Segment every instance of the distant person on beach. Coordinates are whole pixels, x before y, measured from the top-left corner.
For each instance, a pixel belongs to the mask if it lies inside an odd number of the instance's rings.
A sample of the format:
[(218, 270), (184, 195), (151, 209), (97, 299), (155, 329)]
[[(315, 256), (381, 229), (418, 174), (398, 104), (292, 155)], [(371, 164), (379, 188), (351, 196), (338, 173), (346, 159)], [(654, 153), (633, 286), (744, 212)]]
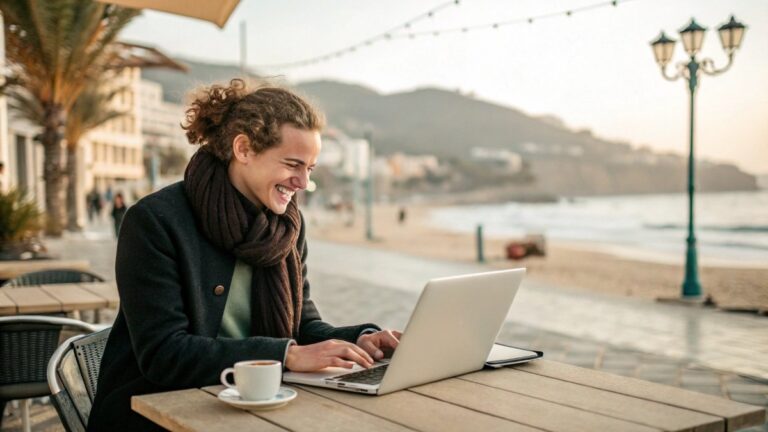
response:
[(401, 226), (402, 225), (405, 223), (406, 217), (406, 208), (403, 206), (402, 205), (399, 209), (398, 214), (398, 222)]
[(122, 193), (118, 193), (114, 195), (114, 200), (111, 214), (113, 219), (114, 228), (115, 236), (118, 236), (120, 227), (122, 223), (123, 218), (127, 210)]
[(116, 280), (121, 304), (101, 361), (98, 388), (89, 419), (88, 431), (135, 431), (160, 430), (159, 426), (131, 410), (131, 396), (218, 384), (221, 371), (237, 362), (256, 359), (280, 361), (290, 371), (314, 371), (330, 366), (352, 368), (356, 363), (367, 368), (397, 347), (401, 334), (369, 323), (338, 328), (323, 321), (311, 297), (307, 273), (306, 227), (295, 194), (306, 188), (321, 148), (322, 114), (288, 89), (268, 86), (248, 88), (242, 80), (232, 80), (228, 85), (203, 88), (193, 97), (183, 126), (190, 142), (201, 146), (188, 163), (183, 180), (144, 197), (128, 209), (119, 232), (116, 260)]

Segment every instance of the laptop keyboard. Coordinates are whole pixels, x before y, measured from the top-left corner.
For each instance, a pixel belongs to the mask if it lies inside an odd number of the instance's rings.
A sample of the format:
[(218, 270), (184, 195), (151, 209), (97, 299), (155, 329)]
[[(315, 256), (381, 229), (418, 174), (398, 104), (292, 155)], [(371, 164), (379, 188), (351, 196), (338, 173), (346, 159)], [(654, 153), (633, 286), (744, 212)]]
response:
[(331, 378), (334, 380), (353, 383), (370, 384), (372, 385), (380, 383), (386, 371), (388, 364), (383, 365), (351, 373), (341, 375)]

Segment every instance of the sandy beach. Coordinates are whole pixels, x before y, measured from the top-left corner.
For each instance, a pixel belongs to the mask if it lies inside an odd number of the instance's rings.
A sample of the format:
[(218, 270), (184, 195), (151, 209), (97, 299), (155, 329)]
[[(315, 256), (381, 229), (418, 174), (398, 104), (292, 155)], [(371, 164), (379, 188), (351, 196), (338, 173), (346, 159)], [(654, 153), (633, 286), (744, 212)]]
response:
[[(490, 266), (500, 268), (527, 267), (529, 277), (564, 288), (651, 299), (679, 297), (683, 278), (683, 265), (678, 265), (624, 257), (571, 243), (547, 242), (547, 256), (527, 258), (516, 262), (504, 259), (504, 245), (509, 239), (485, 237), (485, 259)], [(373, 213), (374, 241), (365, 240), (365, 220), (362, 210), (354, 217), (322, 210), (305, 210), (310, 237), (336, 242), (390, 250), (412, 255), (464, 262), (476, 261), (475, 237), (471, 234), (454, 233), (429, 226), (429, 212), (435, 208), (428, 205), (409, 206), (406, 220), (402, 225), (397, 222), (397, 206), (377, 205)], [(745, 268), (741, 266), (700, 265), (699, 276), (704, 291), (720, 308), (738, 310), (768, 310), (768, 268)]]

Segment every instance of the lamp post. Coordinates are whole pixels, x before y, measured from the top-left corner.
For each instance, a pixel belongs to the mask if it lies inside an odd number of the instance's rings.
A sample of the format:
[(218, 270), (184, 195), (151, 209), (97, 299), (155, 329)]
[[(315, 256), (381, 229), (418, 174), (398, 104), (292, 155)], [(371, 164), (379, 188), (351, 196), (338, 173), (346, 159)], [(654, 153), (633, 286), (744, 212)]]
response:
[(695, 189), (694, 130), (694, 107), (695, 93), (701, 72), (708, 75), (718, 75), (729, 69), (733, 62), (734, 54), (741, 44), (746, 27), (731, 16), (729, 22), (720, 26), (718, 30), (722, 46), (728, 57), (728, 63), (721, 69), (716, 68), (713, 61), (707, 58), (698, 61), (696, 56), (700, 51), (706, 30), (692, 19), (689, 25), (679, 31), (686, 52), (690, 57), (687, 63), (682, 61), (676, 65), (677, 71), (675, 75), (667, 75), (666, 67), (674, 54), (675, 40), (668, 38), (663, 30), (658, 38), (651, 43), (656, 61), (660, 65), (662, 76), (666, 79), (672, 81), (682, 78), (687, 81), (690, 95), (690, 108), (688, 174), (688, 211), (689, 215), (686, 257), (685, 276), (682, 286), (682, 296), (684, 300), (700, 300), (702, 296), (702, 289), (698, 278), (696, 241), (694, 229), (694, 193)]
[(373, 169), (374, 157), (374, 148), (372, 140), (372, 132), (366, 132), (365, 136), (368, 146), (367, 176), (366, 191), (366, 239), (370, 241), (374, 240), (373, 227), (373, 212), (374, 190), (374, 173)]

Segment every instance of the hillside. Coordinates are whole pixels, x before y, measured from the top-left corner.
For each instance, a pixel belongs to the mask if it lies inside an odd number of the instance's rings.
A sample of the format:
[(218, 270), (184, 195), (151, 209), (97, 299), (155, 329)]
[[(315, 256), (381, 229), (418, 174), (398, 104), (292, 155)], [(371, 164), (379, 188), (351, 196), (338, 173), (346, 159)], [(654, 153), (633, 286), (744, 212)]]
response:
[[(443, 159), (467, 158), (472, 147), (503, 148), (522, 154), (536, 180), (519, 186), (527, 191), (571, 195), (678, 192), (685, 191), (686, 163), (681, 155), (658, 154), (646, 149), (636, 149), (627, 143), (604, 140), (587, 131), (573, 131), (554, 116), (534, 117), (516, 109), (480, 100), (448, 90), (429, 88), (385, 95), (362, 86), (331, 81), (317, 81), (297, 84), (296, 88), (318, 104), (325, 112), (329, 123), (355, 138), (371, 131), (377, 154), (390, 154), (398, 151), (413, 154), (434, 154)], [(168, 99), (179, 102), (186, 90), (198, 84), (214, 81), (224, 81), (241, 74), (236, 66), (216, 65), (180, 60), (190, 66), (189, 74), (168, 71), (146, 70), (144, 76), (163, 85)], [(756, 178), (732, 165), (699, 161), (696, 167), (699, 191), (757, 190)]]
[(198, 86), (208, 84), (215, 82), (227, 82), (233, 78), (243, 76), (239, 67), (231, 65), (221, 64), (212, 64), (196, 61), (184, 59), (173, 59), (189, 67), (187, 73), (160, 68), (142, 69), (142, 77), (149, 80), (160, 83), (163, 87), (165, 100), (175, 103), (182, 103), (187, 93), (191, 90)]

